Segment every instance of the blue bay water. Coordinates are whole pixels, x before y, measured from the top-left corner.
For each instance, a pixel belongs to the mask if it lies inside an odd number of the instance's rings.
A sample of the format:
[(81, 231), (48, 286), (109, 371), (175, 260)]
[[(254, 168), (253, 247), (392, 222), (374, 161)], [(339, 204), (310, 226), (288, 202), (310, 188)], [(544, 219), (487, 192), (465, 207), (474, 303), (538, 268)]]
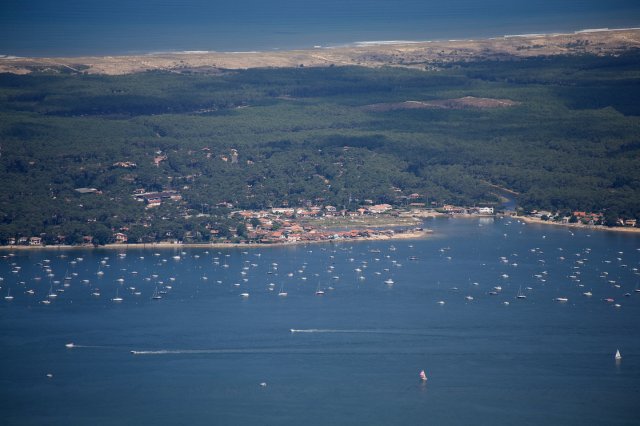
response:
[[(640, 297), (639, 286), (640, 242), (638, 235), (527, 225), (508, 219), (438, 219), (425, 222), (435, 233), (425, 240), (350, 243), (255, 249), (114, 250), (20, 251), (0, 259), (1, 295), (13, 294), (14, 301), (0, 300), (0, 416), (4, 425), (121, 425), (226, 424), (259, 425), (393, 424), (568, 425), (632, 425), (640, 420), (637, 398), (640, 388)], [(41, 303), (50, 292), (58, 295), (49, 306)], [(422, 368), (430, 378), (425, 385), (417, 380)], [(160, 301), (151, 299), (156, 289), (166, 293)], [(622, 351), (622, 363), (614, 362), (615, 349)], [(120, 304), (111, 301), (117, 294), (124, 299)], [(569, 299), (565, 303), (553, 301), (559, 296)], [(515, 299), (519, 291), (528, 297)]]
[(145, 53), (163, 51), (191, 51), (196, 50), (241, 51), (304, 48), (320, 45), (331, 46), (363, 41), (396, 40), (434, 40), (489, 37), (510, 34), (575, 31), (587, 28), (640, 27), (640, 2), (627, 0), (567, 0), (560, 2), (549, 0), (485, 0), (453, 0), (445, 2), (432, 0), (357, 0), (349, 1), (239, 0), (232, 2), (196, 0), (134, 0), (93, 0), (54, 2), (47, 0), (4, 1), (0, 6), (0, 54), (26, 56), (68, 56)]

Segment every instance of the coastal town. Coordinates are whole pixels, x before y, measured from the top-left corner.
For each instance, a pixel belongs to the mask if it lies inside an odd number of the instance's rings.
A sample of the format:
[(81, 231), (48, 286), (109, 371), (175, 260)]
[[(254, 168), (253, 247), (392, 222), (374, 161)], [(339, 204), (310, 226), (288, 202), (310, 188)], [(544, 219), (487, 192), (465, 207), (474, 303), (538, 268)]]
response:
[[(597, 229), (623, 231), (638, 231), (636, 219), (630, 218), (617, 218), (613, 221), (604, 214), (580, 211), (568, 212), (497, 210), (489, 206), (475, 207), (448, 205), (426, 207), (425, 203), (416, 202), (401, 206), (394, 206), (390, 204), (373, 204), (363, 205), (354, 210), (340, 209), (331, 205), (310, 205), (306, 207), (277, 207), (261, 210), (233, 210), (232, 203), (221, 203), (220, 207), (229, 209), (228, 215), (237, 225), (224, 230), (211, 224), (206, 225), (207, 238), (190, 231), (184, 232), (183, 237), (179, 239), (169, 230), (160, 241), (145, 242), (130, 238), (127, 227), (113, 230), (112, 237), (108, 244), (98, 244), (92, 235), (83, 236), (81, 246), (117, 246), (137, 244), (182, 245), (274, 245), (325, 242), (419, 238), (427, 236), (432, 231), (424, 228), (424, 219), (439, 217), (462, 218), (508, 216), (530, 223), (550, 224)], [(167, 202), (180, 202), (183, 198), (177, 191), (147, 192), (138, 189), (133, 195), (137, 200), (145, 203), (147, 209), (153, 209)], [(66, 246), (64, 236), (59, 236), (56, 244), (46, 244), (42, 236), (21, 236), (9, 238), (4, 245), (10, 247)], [(78, 188), (79, 193), (99, 193), (94, 188)], [(207, 218), (207, 214), (202, 213), (196, 216)], [(420, 197), (416, 194), (411, 194), (415, 200)]]
[[(388, 204), (372, 204), (360, 207), (355, 210), (340, 209), (331, 205), (300, 207), (279, 207), (263, 210), (231, 210), (232, 204), (223, 202), (222, 207), (231, 209), (227, 216), (238, 225), (222, 230), (210, 223), (205, 226), (208, 233), (205, 244), (201, 235), (196, 236), (192, 231), (185, 232), (183, 238), (176, 238), (170, 230), (161, 241), (151, 242), (166, 245), (186, 244), (201, 245), (221, 244), (226, 245), (265, 245), (326, 242), (420, 238), (432, 232), (422, 226), (425, 218), (444, 216), (494, 216), (494, 207), (461, 207), (446, 205), (439, 208), (425, 208), (422, 203), (416, 203), (412, 206), (399, 207)], [(176, 202), (181, 200), (180, 194), (174, 191), (154, 192), (137, 192), (133, 195), (145, 203), (147, 209), (153, 209), (165, 202)], [(6, 247), (42, 247), (46, 245), (42, 236), (22, 236), (6, 240)], [(142, 242), (131, 239), (128, 233), (129, 229), (125, 227), (120, 229), (114, 229), (112, 238), (108, 245), (140, 244)], [(85, 235), (81, 246), (97, 246), (95, 239), (92, 235)], [(49, 246), (64, 246), (64, 236), (60, 236), (57, 243)], [(82, 188), (83, 193), (96, 193), (87, 188)], [(207, 218), (207, 214), (201, 213), (198, 217)]]

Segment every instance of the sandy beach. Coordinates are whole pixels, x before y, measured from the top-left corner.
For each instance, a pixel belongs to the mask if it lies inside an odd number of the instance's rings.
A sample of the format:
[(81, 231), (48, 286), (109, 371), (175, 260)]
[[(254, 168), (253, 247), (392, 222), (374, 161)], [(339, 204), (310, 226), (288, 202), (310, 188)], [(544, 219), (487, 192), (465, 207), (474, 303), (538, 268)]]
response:
[(37, 246), (19, 245), (6, 245), (0, 246), (0, 251), (46, 250), (55, 251), (108, 249), (115, 250), (158, 249), (162, 250), (171, 249), (177, 250), (187, 248), (204, 248), (213, 249), (232, 248), (236, 249), (255, 248), (282, 247), (313, 244), (335, 244), (352, 243), (372, 241), (384, 241), (416, 239), (420, 239), (425, 238), (433, 232), (431, 230), (425, 229), (420, 231), (415, 230), (387, 235), (377, 235), (370, 237), (361, 237), (334, 239), (307, 241), (293, 241), (273, 243), (174, 243), (165, 242), (155, 243), (108, 244), (100, 246), (88, 245), (41, 245)]
[(640, 47), (640, 28), (610, 29), (588, 30), (565, 34), (540, 34), (514, 35), (478, 40), (396, 41), (363, 42), (345, 46), (285, 51), (220, 52), (200, 51), (191, 51), (123, 56), (96, 56), (53, 58), (0, 57), (0, 72), (26, 74), (36, 71), (118, 75), (157, 70), (181, 73), (212, 73), (228, 70), (254, 68), (353, 66), (376, 67), (389, 66), (427, 70), (436, 68), (443, 63), (462, 61), (491, 60), (503, 60), (571, 54), (620, 54)]

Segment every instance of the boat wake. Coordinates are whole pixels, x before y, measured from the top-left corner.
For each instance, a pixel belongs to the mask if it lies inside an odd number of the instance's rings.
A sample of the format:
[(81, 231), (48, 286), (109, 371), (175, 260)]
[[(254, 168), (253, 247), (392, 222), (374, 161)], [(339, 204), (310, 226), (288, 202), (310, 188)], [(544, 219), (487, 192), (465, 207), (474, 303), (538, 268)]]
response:
[(423, 332), (418, 331), (390, 329), (290, 329), (290, 333), (339, 333), (362, 334), (407, 334), (412, 335), (419, 334), (423, 334)]
[(68, 343), (70, 344), (65, 344), (65, 347), (69, 349), (121, 349), (121, 347), (114, 346), (98, 345), (83, 345), (72, 343)]
[(185, 355), (192, 354), (190, 355), (207, 354), (250, 354), (273, 353), (284, 353), (295, 352), (291, 349), (266, 348), (262, 349), (250, 348), (246, 349), (182, 349), (160, 350), (132, 350), (129, 352), (133, 355)]

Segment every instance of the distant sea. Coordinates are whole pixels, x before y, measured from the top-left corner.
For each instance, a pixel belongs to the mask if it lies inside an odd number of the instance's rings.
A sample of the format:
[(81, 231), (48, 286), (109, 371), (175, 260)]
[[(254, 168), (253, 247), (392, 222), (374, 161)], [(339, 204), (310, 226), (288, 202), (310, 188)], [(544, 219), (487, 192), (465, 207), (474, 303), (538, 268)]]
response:
[(593, 28), (620, 28), (640, 26), (640, 2), (629, 0), (564, 0), (560, 2), (552, 0), (451, 0), (446, 2), (431, 0), (271, 0), (239, 0), (233, 1), (179, 0), (92, 0), (55, 2), (48, 0), (24, 0), (0, 2), (0, 55), (38, 56), (122, 55), (174, 51), (252, 51), (336, 46), (365, 41), (409, 40), (414, 41), (483, 38), (512, 34), (568, 32)]

